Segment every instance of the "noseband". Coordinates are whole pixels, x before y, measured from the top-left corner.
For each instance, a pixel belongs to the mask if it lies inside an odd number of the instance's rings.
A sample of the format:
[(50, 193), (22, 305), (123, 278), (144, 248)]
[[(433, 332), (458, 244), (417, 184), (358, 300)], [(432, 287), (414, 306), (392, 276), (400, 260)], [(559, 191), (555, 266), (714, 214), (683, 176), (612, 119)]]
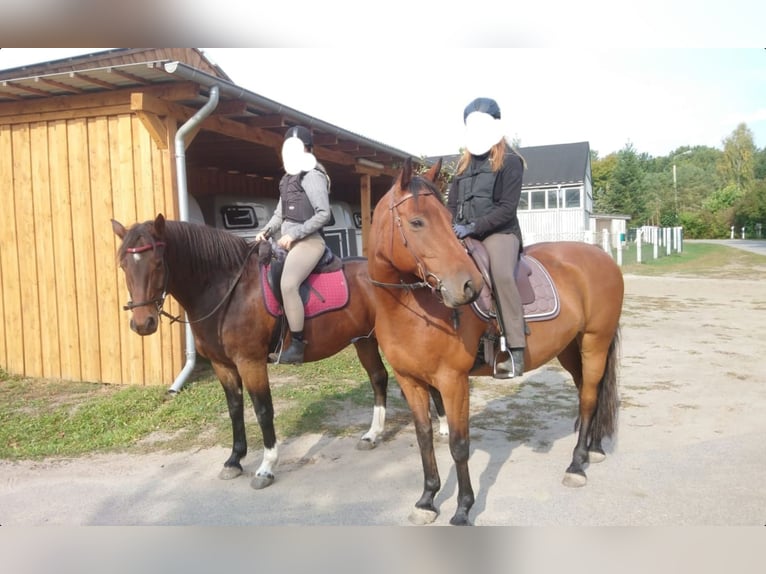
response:
[[(443, 285), (442, 280), (436, 275), (428, 271), (420, 258), (412, 251), (405, 235), (398, 209), (399, 205), (415, 197), (411, 192), (395, 203), (392, 195), (390, 209), (392, 221), (391, 246), (391, 251), (393, 255), (393, 226), (398, 227), (399, 234), (405, 247), (415, 259), (418, 270), (418, 274), (422, 279), (422, 281), (409, 283), (402, 281), (399, 283), (386, 283), (370, 279), (371, 283), (380, 287), (394, 288), (408, 290), (412, 290), (422, 288), (429, 288), (437, 298), (441, 298), (441, 292)], [(433, 192), (429, 191), (420, 195), (433, 195)]]

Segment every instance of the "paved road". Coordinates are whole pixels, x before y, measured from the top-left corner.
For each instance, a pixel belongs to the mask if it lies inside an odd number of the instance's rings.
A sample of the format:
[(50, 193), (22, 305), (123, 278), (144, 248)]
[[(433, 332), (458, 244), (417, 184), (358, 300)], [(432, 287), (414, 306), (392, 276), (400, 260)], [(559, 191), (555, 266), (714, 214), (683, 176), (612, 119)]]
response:
[(701, 243), (710, 243), (729, 246), (766, 256), (766, 240), (728, 239), (721, 240), (684, 240), (688, 243), (696, 242)]

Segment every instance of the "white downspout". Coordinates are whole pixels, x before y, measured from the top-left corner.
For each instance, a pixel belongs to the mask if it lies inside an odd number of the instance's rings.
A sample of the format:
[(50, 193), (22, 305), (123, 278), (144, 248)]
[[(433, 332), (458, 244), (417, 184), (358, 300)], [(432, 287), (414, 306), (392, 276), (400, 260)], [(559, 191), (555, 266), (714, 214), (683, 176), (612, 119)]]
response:
[[(219, 87), (215, 85), (210, 88), (209, 101), (177, 130), (175, 137), (175, 151), (179, 213), (179, 220), (184, 221), (189, 221), (189, 207), (187, 183), (186, 158), (185, 150), (186, 146), (185, 137), (212, 113), (219, 101)], [(190, 326), (187, 322), (185, 332), (186, 363), (167, 393), (176, 394), (183, 386), (194, 367), (196, 362), (196, 353), (194, 337)]]

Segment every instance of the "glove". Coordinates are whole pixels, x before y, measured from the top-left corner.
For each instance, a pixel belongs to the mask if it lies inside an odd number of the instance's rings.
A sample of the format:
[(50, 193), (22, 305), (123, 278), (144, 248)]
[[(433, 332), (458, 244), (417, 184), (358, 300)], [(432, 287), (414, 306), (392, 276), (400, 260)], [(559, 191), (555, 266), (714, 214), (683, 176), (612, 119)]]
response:
[(466, 225), (462, 224), (454, 224), (453, 229), (458, 239), (463, 239), (470, 236), (475, 235), (475, 223), (471, 223)]

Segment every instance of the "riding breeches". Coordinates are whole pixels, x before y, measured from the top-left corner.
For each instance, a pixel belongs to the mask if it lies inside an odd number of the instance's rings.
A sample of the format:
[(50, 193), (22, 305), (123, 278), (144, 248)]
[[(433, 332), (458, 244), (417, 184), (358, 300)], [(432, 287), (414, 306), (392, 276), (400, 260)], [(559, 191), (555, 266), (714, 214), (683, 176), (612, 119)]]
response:
[(282, 294), (284, 311), (291, 331), (296, 332), (303, 331), (304, 325), (304, 308), (299, 291), (300, 286), (319, 262), (325, 250), (325, 241), (319, 233), (315, 233), (294, 243), (286, 256), (280, 284)]
[(496, 233), (487, 237), (482, 241), (488, 253), (490, 261), (490, 269), (500, 325), (508, 343), (508, 348), (522, 348), (526, 346), (523, 308), (514, 275), (520, 247), (519, 239), (513, 234)]

